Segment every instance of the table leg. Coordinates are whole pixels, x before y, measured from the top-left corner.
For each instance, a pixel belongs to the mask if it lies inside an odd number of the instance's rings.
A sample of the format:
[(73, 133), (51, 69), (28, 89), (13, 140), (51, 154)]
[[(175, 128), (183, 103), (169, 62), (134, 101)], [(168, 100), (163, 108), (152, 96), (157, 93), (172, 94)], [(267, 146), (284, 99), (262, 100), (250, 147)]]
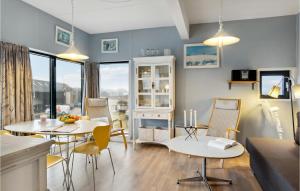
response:
[(69, 136), (67, 136), (66, 153), (66, 160), (65, 158), (66, 162), (66, 187), (67, 191), (70, 191), (72, 186), (73, 191), (75, 191), (73, 183), (71, 174), (70, 169), (70, 155), (69, 150), (70, 148), (69, 143), (70, 145)]
[(232, 180), (230, 179), (224, 179), (212, 177), (206, 176), (207, 165), (206, 164), (206, 158), (202, 158), (201, 175), (200, 173), (197, 169), (197, 173), (200, 176), (198, 176), (190, 178), (181, 179), (177, 180), (177, 184), (180, 184), (182, 182), (195, 182), (197, 181), (204, 182), (207, 187), (210, 191), (212, 191), (212, 189), (209, 183), (208, 182), (226, 183), (231, 184), (232, 184)]

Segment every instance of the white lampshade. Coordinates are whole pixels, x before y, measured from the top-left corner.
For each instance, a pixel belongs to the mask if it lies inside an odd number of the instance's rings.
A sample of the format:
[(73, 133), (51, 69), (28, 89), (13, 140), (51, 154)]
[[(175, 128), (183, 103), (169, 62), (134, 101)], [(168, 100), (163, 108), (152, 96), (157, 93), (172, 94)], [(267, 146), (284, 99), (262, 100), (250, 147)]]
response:
[(73, 43), (72, 44), (65, 52), (58, 54), (57, 53), (57, 57), (65, 59), (67, 59), (75, 61), (85, 60), (89, 59), (89, 57), (85, 55), (80, 53), (76, 47), (75, 47)]
[(224, 32), (222, 28), (220, 28), (220, 30), (212, 37), (204, 41), (203, 43), (208, 46), (216, 46), (221, 47), (234, 44), (239, 42), (241, 40), (237, 37), (235, 37), (230, 35), (225, 32)]
[(65, 59), (67, 59), (75, 61), (87, 60), (89, 57), (85, 55), (80, 53), (79, 51), (75, 46), (75, 41), (74, 34), (75, 36), (74, 27), (74, 0), (71, 0), (72, 12), (72, 34), (71, 45), (65, 52), (58, 54), (57, 53), (57, 57)]
[(240, 38), (233, 36), (230, 35), (226, 33), (223, 29), (223, 23), (222, 19), (223, 13), (223, 0), (220, 0), (220, 8), (219, 25), (219, 29), (217, 33), (212, 37), (204, 41), (203, 44), (209, 46), (216, 46), (221, 47), (234, 44), (239, 42), (240, 40)]

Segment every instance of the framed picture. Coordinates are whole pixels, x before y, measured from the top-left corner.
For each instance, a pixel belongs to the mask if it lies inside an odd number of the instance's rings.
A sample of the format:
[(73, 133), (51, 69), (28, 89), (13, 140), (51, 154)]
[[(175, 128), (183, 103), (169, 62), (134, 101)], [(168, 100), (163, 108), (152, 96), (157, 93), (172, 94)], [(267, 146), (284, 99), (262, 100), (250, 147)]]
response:
[(207, 46), (200, 43), (196, 43), (198, 44), (185, 44), (184, 47), (184, 68), (217, 68), (220, 66), (219, 61), (219, 48), (217, 47), (211, 46)]
[(101, 53), (117, 53), (118, 51), (118, 39), (116, 38), (112, 39), (102, 39), (101, 42)]
[(69, 47), (71, 44), (72, 33), (69, 31), (58, 26), (56, 26), (56, 38), (55, 36), (56, 43), (61, 45)]

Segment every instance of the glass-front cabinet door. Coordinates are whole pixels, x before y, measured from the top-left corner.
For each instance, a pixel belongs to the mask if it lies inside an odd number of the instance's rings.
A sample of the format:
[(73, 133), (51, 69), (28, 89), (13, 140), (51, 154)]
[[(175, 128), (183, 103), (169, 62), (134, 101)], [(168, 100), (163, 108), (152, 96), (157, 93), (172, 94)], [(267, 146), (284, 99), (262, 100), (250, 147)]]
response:
[(160, 64), (154, 66), (155, 75), (154, 79), (155, 83), (154, 94), (154, 107), (165, 108), (169, 108), (170, 106), (170, 98), (169, 94), (170, 88), (170, 66), (167, 64)]
[(152, 107), (152, 76), (153, 78), (152, 71), (152, 67), (148, 65), (149, 66), (144, 66), (142, 65), (137, 67), (137, 92), (138, 96), (137, 97), (137, 106), (145, 108)]

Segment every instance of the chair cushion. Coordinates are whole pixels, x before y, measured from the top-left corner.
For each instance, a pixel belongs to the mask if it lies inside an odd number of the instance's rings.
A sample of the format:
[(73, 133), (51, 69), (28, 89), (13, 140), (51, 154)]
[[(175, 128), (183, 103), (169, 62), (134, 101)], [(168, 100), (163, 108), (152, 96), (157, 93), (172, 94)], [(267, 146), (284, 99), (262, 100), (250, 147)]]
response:
[(267, 138), (251, 138), (246, 140), (246, 148), (250, 155), (250, 164), (253, 171), (258, 181), (262, 187), (266, 191), (298, 191), (299, 187), (299, 146), (291, 140), (282, 140)]
[(217, 99), (215, 104), (215, 108), (217, 109), (232, 110), (237, 110), (238, 108), (238, 101), (236, 100), (227, 100)]
[(49, 168), (63, 161), (64, 159), (63, 157), (56, 155), (47, 155), (47, 168)]
[(100, 150), (98, 146), (97, 146), (95, 142), (88, 142), (83, 144), (82, 144), (74, 148), (73, 151), (75, 153), (79, 153), (89, 155), (94, 155), (99, 154)]

